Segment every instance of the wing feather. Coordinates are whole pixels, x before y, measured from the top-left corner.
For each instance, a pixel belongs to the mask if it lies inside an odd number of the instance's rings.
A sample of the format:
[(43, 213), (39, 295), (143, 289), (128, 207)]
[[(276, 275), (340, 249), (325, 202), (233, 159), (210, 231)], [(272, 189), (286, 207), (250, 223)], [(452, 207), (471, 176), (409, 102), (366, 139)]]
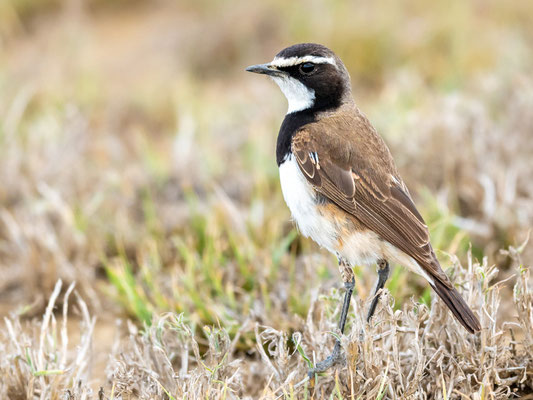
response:
[[(334, 149), (331, 142), (325, 143), (314, 139), (311, 131), (304, 129), (293, 136), (291, 148), (299, 166), (304, 175), (317, 191), (355, 218), (362, 224), (408, 255), (414, 258), (429, 275), (437, 279), (445, 286), (451, 288), (451, 283), (440, 267), (430, 243), (428, 228), (413, 202), (400, 178), (371, 167), (359, 154), (349, 154), (346, 161), (328, 155), (333, 154), (348, 154), (339, 149)], [(316, 157), (310, 155), (315, 153)]]

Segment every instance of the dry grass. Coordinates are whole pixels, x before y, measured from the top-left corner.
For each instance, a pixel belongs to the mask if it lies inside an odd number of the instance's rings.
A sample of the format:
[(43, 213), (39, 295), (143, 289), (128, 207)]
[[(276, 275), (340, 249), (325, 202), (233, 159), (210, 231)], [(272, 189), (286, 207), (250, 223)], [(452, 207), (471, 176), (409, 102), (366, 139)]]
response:
[[(67, 0), (31, 1), (6, 0), (0, 4), (0, 314), (5, 317), (0, 330), (0, 398), (272, 398), (435, 399), (504, 399), (533, 393), (533, 314), (532, 283), (533, 245), (522, 245), (533, 223), (533, 141), (532, 27), (526, 16), (533, 12), (529, 3), (486, 3), (437, 2), (430, 9), (423, 1), (411, 0), (401, 6), (380, 1), (363, 5), (340, 2), (313, 3), (302, 16), (301, 9), (276, 0), (255, 4), (239, 0), (233, 8), (218, 2), (112, 2)], [(352, 71), (355, 98), (390, 144), (400, 169), (430, 227), (433, 242), (444, 265), (482, 319), (483, 333), (469, 336), (433, 296), (423, 281), (395, 267), (384, 302), (370, 327), (361, 318), (376, 275), (372, 270), (357, 269), (357, 296), (343, 343), (349, 363), (311, 383), (304, 379), (309, 360), (320, 359), (332, 348), (341, 292), (334, 258), (297, 235), (282, 199), (273, 154), (275, 135), (286, 104), (275, 86), (244, 74), (243, 66), (266, 60), (286, 44), (304, 40), (320, 41), (336, 49)]]
[[(154, 318), (152, 325), (141, 332), (130, 323), (126, 334), (114, 345), (107, 370), (111, 388), (99, 391), (98, 398), (260, 398), (267, 399), (316, 397), (381, 399), (386, 398), (436, 398), (508, 399), (533, 392), (533, 292), (529, 282), (529, 271), (518, 264), (518, 280), (514, 288), (514, 307), (518, 317), (515, 322), (498, 317), (503, 282), (491, 283), (498, 272), (492, 265), (474, 263), (470, 256), (466, 270), (456, 261), (456, 279), (469, 283), (461, 291), (481, 317), (483, 331), (478, 335), (467, 335), (438, 300), (429, 307), (411, 301), (395, 312), (390, 294), (385, 292), (383, 303), (371, 325), (366, 324), (362, 316), (367, 305), (359, 300), (349, 322), (349, 334), (342, 339), (348, 363), (309, 383), (306, 373), (310, 360), (328, 353), (333, 344), (334, 320), (340, 310), (336, 306), (333, 315), (327, 311), (332, 300), (340, 304), (340, 294), (334, 294), (331, 299), (314, 296), (307, 316), (292, 334), (249, 320), (232, 339), (224, 328), (203, 327), (202, 341), (198, 341), (193, 325), (181, 314), (167, 314)], [(82, 335), (78, 343), (70, 343), (66, 322), (68, 302), (73, 286), (69, 287), (64, 297), (62, 316), (58, 322), (51, 312), (62, 285), (58, 282), (42, 321), (24, 324), (17, 318), (5, 318), (6, 330), (1, 336), (2, 353), (0, 394), (5, 398), (63, 398), (74, 399), (97, 398), (87, 384), (89, 367), (92, 359), (91, 344), (95, 320), (89, 316), (85, 303), (78, 296), (76, 304), (82, 315)], [(255, 350), (249, 350), (245, 358), (237, 348), (241, 335), (254, 331), (256, 340)]]

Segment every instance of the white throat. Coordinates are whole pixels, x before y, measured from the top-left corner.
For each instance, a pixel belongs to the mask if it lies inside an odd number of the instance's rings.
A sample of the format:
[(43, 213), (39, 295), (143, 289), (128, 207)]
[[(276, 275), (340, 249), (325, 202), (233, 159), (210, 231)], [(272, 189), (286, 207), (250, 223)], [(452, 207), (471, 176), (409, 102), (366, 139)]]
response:
[(288, 109), (287, 114), (311, 108), (314, 104), (315, 96), (314, 90), (308, 88), (298, 80), (289, 76), (274, 76), (272, 78), (280, 88), (288, 101)]

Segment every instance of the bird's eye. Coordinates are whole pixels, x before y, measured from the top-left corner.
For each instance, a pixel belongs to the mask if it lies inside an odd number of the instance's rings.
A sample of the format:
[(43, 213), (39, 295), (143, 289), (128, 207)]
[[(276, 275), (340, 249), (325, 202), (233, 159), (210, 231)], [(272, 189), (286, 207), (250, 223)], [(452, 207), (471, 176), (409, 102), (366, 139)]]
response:
[(310, 62), (305, 62), (307, 63), (304, 63), (299, 66), (299, 70), (302, 74), (307, 75), (313, 72), (315, 68), (315, 64)]

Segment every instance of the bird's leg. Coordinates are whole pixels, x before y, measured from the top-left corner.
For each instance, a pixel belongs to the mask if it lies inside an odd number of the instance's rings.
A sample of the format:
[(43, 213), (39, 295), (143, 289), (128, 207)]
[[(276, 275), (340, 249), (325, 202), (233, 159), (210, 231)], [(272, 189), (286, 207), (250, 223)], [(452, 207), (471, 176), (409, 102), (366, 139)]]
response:
[(375, 291), (373, 299), (368, 312), (367, 319), (368, 323), (372, 317), (374, 313), (380, 298), (381, 292), (389, 276), (390, 270), (389, 264), (386, 260), (382, 259), (377, 262), (378, 268), (378, 280)]
[[(338, 327), (342, 335), (344, 333), (345, 325), (350, 304), (351, 297), (355, 286), (355, 280), (353, 270), (344, 259), (339, 258), (339, 266), (346, 291), (345, 294)], [(311, 379), (315, 374), (323, 372), (339, 362), (343, 359), (341, 352), (341, 343), (339, 339), (337, 339), (332, 352), (326, 359), (316, 364), (314, 368), (310, 369), (308, 374)]]

